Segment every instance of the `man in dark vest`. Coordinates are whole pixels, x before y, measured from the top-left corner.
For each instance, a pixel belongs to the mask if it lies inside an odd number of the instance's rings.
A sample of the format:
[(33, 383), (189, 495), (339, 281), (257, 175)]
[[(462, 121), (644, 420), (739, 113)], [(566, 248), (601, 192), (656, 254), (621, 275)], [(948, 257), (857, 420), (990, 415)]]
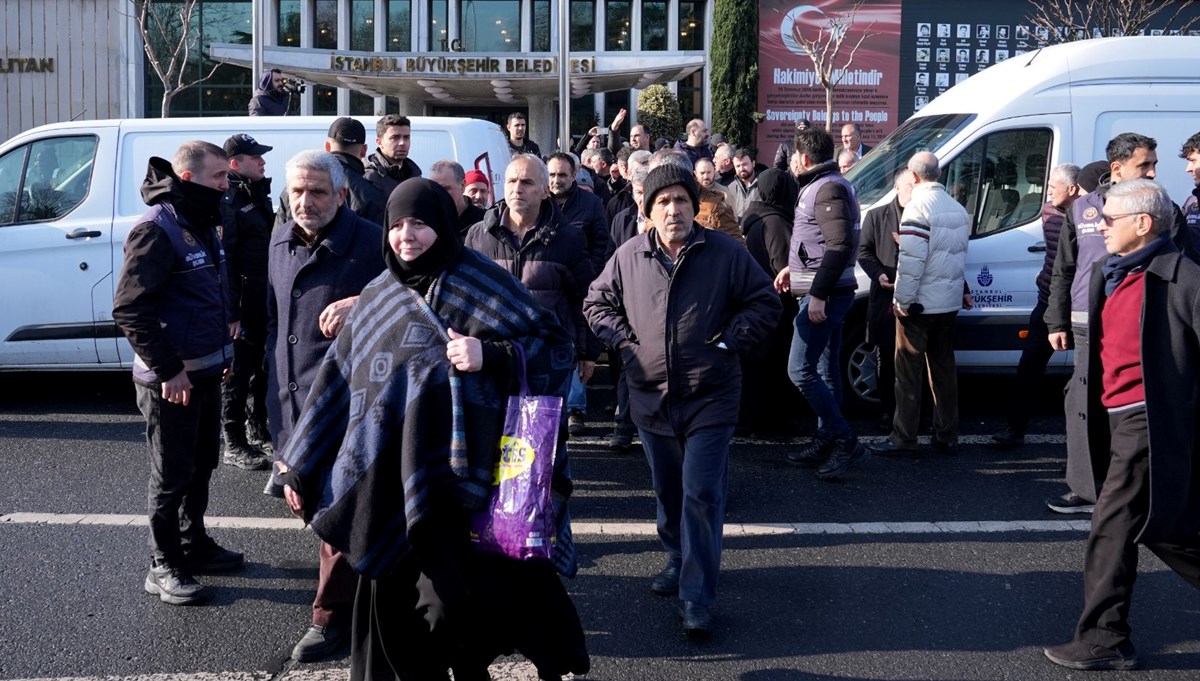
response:
[(809, 128), (795, 134), (795, 149), (802, 171), (799, 177), (800, 194), (793, 226), (789, 265), (777, 274), (774, 287), (781, 293), (789, 291), (801, 298), (788, 366), (789, 376), (818, 415), (818, 433), (808, 448), (786, 455), (789, 463), (816, 467), (818, 479), (834, 480), (868, 457), (867, 448), (858, 441), (841, 409), (840, 343), (843, 324), (852, 306), (857, 285), (854, 270), (860, 233), (860, 213), (854, 188), (839, 174), (834, 156), (834, 142), (829, 133), (819, 128)]
[(124, 263), (116, 289), (112, 317), (135, 351), (133, 374), (138, 405), (147, 423), (146, 435), (151, 465), (148, 498), (152, 563), (143, 585), (147, 592), (172, 605), (192, 604), (205, 598), (204, 588), (193, 577), (194, 572), (237, 569), (243, 566), (243, 554), (223, 548), (207, 535), (204, 524), (211, 475), (220, 458), (221, 383), (233, 359), (237, 323), (233, 321), (224, 252), (219, 234), (221, 198), (229, 183), (225, 151), (209, 142), (195, 141), (182, 144), (171, 162), (152, 156), (142, 188), (142, 198), (150, 207), (126, 238)]
[(270, 457), (264, 449), (271, 448), (266, 409), (267, 380), (264, 359), (266, 345), (267, 255), (274, 217), (270, 188), (270, 178), (265, 177), (264, 154), (273, 149), (245, 134), (237, 134), (224, 141), (224, 150), (229, 158), (229, 187), (222, 198), (221, 209), (234, 316), (240, 322), (240, 332), (234, 344), (235, 354), (229, 377), (222, 389), (222, 417), (225, 444), (223, 462), (247, 470), (264, 470), (270, 466)]

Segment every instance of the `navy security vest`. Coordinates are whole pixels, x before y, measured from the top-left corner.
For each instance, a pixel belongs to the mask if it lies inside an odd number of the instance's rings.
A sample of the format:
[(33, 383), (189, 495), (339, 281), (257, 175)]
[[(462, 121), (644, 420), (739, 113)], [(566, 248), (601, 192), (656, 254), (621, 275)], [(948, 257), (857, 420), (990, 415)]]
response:
[(825, 239), (818, 224), (815, 205), (816, 197), (825, 184), (833, 182), (843, 185), (849, 195), (853, 227), (850, 236), (850, 258), (835, 287), (856, 287), (855, 266), (861, 229), (861, 217), (855, 191), (852, 185), (838, 173), (830, 172), (812, 181), (801, 190), (796, 208), (789, 254), (789, 270), (792, 281), (792, 290), (798, 295), (807, 292), (826, 252)]
[[(224, 249), (216, 227), (204, 228), (215, 251), (211, 253), (195, 235), (198, 229), (181, 225), (173, 207), (162, 201), (149, 209), (140, 222), (154, 221), (170, 239), (175, 254), (169, 286), (162, 292), (157, 313), (168, 341), (178, 354), (190, 376), (219, 375), (232, 361), (233, 347), (228, 328), (230, 313)], [(134, 364), (134, 379), (147, 382), (165, 381), (173, 377), (167, 376), (159, 377), (138, 357)]]
[(1103, 221), (1102, 214), (1104, 199), (1093, 191), (1076, 200), (1071, 207), (1076, 237), (1076, 268), (1071, 287), (1071, 320), (1073, 325), (1086, 326), (1089, 302), (1088, 290), (1093, 265), (1102, 260), (1108, 256), (1102, 233), (1099, 228)]

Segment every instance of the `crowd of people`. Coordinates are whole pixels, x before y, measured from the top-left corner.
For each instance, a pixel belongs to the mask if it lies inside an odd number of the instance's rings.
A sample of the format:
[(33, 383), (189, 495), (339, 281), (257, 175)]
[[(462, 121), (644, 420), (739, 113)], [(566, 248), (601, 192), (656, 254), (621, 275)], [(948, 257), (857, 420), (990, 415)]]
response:
[[(411, 159), (411, 121), (395, 113), (378, 118), (373, 154), (362, 123), (339, 117), (319, 147), (288, 159), (277, 211), (264, 158), (273, 148), (247, 135), (182, 145), (171, 160), (151, 158), (141, 194), (150, 209), (129, 234), (113, 314), (137, 355), (133, 377), (147, 426), (151, 563), (144, 589), (169, 604), (195, 604), (207, 595), (195, 574), (242, 568), (244, 555), (215, 543), (203, 526), (211, 474), (218, 464), (272, 472), (267, 488), (317, 532), (319, 569), (310, 624), (292, 652), (298, 662), (322, 659), (351, 643), (351, 678), (483, 679), (496, 656), (520, 651), (546, 680), (590, 668), (583, 629), (561, 579), (577, 572), (570, 530), (570, 438), (587, 430), (587, 386), (605, 355), (617, 390), (610, 449), (627, 452), (639, 441), (650, 468), (665, 565), (648, 584), (653, 593), (677, 599), (683, 631), (702, 639), (714, 629), (730, 447), (735, 432), (791, 432), (804, 402), (816, 416), (816, 432), (785, 458), (825, 481), (841, 479), (872, 455), (903, 456), (918, 451), (924, 393), (931, 397), (934, 454), (954, 455), (959, 438), (954, 332), (958, 312), (973, 305), (964, 273), (972, 219), (940, 182), (939, 158), (927, 151), (896, 161), (893, 201), (863, 217), (854, 187), (842, 174), (868, 151), (857, 124), (842, 125), (839, 139), (801, 119), (768, 168), (692, 119), (676, 145), (657, 144), (644, 124), (621, 137), (622, 110), (607, 129), (588, 130), (575, 151), (542, 155), (521, 112), (506, 120), (511, 157), (498, 188), (481, 172), (445, 158), (424, 171)], [(995, 447), (1020, 447), (1030, 418), (1027, 395), (1055, 350), (1075, 348), (1075, 374), (1066, 392), (1068, 493), (1048, 503), (1059, 512), (1092, 512), (1084, 612), (1072, 642), (1045, 651), (1050, 660), (1079, 669), (1136, 667), (1127, 618), (1140, 541), (1200, 587), (1200, 545), (1191, 483), (1200, 357), (1200, 268), (1193, 262), (1200, 239), (1200, 204), (1191, 196), (1181, 212), (1154, 182), (1156, 141), (1128, 132), (1112, 140), (1106, 161), (1052, 169), (1042, 216), (1048, 249), (1006, 430), (993, 436)], [(486, 502), (506, 400), (522, 384), (565, 401), (552, 487), (558, 533), (551, 561), (523, 561), (480, 554), (468, 542), (469, 517)], [(856, 265), (869, 275), (866, 339), (878, 348), (881, 423), (891, 434), (880, 447), (866, 447), (844, 412), (840, 356), (844, 326), (857, 298)], [(1180, 153), (1200, 187), (1200, 133)], [(503, 611), (512, 627), (481, 627), (482, 613)]]

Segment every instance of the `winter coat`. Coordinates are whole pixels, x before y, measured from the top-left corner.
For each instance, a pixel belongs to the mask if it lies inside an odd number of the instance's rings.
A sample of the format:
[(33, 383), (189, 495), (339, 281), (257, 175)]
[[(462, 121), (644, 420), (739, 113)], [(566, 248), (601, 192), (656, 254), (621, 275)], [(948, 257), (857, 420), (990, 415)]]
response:
[(501, 217), (507, 214), (507, 200), (501, 200), (486, 212), (484, 220), (470, 229), (465, 240), (465, 245), (480, 252), (502, 266), (525, 285), (540, 304), (555, 313), (560, 323), (569, 333), (582, 360), (595, 360), (602, 350), (597, 340), (589, 337), (582, 311), (582, 301), (595, 274), (587, 251), (585, 235), (579, 227), (566, 223), (552, 198), (542, 200), (537, 225), (527, 232), (522, 243), (517, 244), (515, 235), (501, 223)]
[(319, 243), (310, 248), (295, 235), (292, 221), (276, 229), (272, 236), (269, 258), (267, 353), (268, 375), (267, 408), (275, 452), (282, 452), (299, 415), (322, 359), (334, 339), (324, 337), (319, 328), (319, 315), (333, 302), (356, 295), (385, 268), (382, 252), (383, 234), (380, 226), (359, 217), (344, 204), (336, 213), (332, 225)]
[(530, 139), (527, 136), (521, 145), (515, 146), (509, 137), (508, 142), (511, 155), (515, 156), (519, 154), (531, 154), (540, 158), (542, 154), (538, 145)]
[(893, 288), (882, 286), (879, 281), (880, 275), (886, 275), (889, 282), (895, 284), (898, 245), (893, 236), (898, 233), (903, 208), (894, 200), (880, 209), (869, 212), (863, 220), (858, 257), (858, 262), (871, 280), (867, 311), (867, 334), (869, 342), (889, 344), (894, 343), (895, 323), (891, 310), (893, 299)]
[(674, 145), (674, 149), (686, 153), (693, 167), (698, 160), (702, 158), (713, 159), (713, 151), (707, 143), (702, 144), (696, 148), (683, 141), (679, 141)]
[(167, 160), (152, 156), (140, 192), (149, 209), (127, 235), (124, 250), (124, 261), (114, 296), (112, 317), (135, 351), (133, 381), (146, 386), (167, 381), (186, 369), (190, 378), (218, 376), (232, 363), (233, 347), (228, 326), (234, 319), (230, 303), (224, 248), (217, 231), (220, 224), (220, 192), (179, 180)]
[[(1158, 253), (1146, 269), (1142, 319), (1127, 322), (1140, 324), (1142, 365), (1149, 432), (1149, 486), (1150, 510), (1137, 540), (1144, 543), (1171, 541), (1200, 533), (1200, 486), (1196, 445), (1200, 438), (1200, 267), (1172, 247)], [(1102, 266), (1094, 267), (1090, 279), (1089, 372), (1087, 385), (1088, 441), (1097, 487), (1105, 480), (1111, 455), (1107, 411), (1101, 403), (1103, 388), (1101, 353), (1103, 331), (1100, 313), (1107, 298)]]
[(956, 312), (962, 308), (965, 283), (964, 275), (971, 220), (965, 209), (947, 193), (944, 186), (936, 182), (922, 182), (914, 187), (912, 197), (904, 209), (899, 230), (900, 238), (894, 299), (900, 308), (906, 310), (914, 304), (920, 304), (926, 314)]
[(290, 107), (290, 95), (282, 90), (272, 89), (272, 71), (266, 70), (263, 74), (254, 96), (250, 100), (248, 104), (248, 116), (286, 116)]
[(759, 178), (758, 200), (750, 203), (742, 220), (747, 249), (766, 274), (773, 279), (788, 263), (788, 256), (798, 191), (795, 182), (786, 171), (773, 171), (769, 174)]
[[(365, 179), (365, 166), (358, 157), (340, 151), (332, 153), (342, 166), (347, 178), (348, 188), (346, 203), (350, 210), (362, 218), (377, 225), (383, 226), (387, 198), (378, 187)], [(292, 219), (286, 187), (280, 197), (280, 204), (276, 213), (274, 227), (277, 229)]]
[(403, 181), (415, 177), (422, 177), (422, 172), (418, 165), (410, 158), (405, 158), (400, 164), (394, 164), (384, 156), (378, 148), (375, 153), (368, 156), (369, 168), (364, 175), (365, 179), (377, 188), (382, 195), (385, 206), (393, 190)]
[(604, 205), (599, 197), (582, 189), (576, 184), (569, 190), (565, 201), (559, 205), (563, 221), (579, 228), (583, 233), (587, 242), (587, 253), (594, 273), (598, 273), (603, 267), (607, 257), (613, 249), (609, 234), (610, 221), (606, 217)]
[(661, 248), (654, 228), (621, 245), (590, 289), (583, 309), (593, 330), (608, 347), (619, 348), (629, 387), (631, 417), (638, 427), (661, 435), (688, 435), (703, 427), (735, 425), (738, 419), (742, 372), (738, 355), (750, 355), (775, 327), (782, 308), (771, 281), (744, 248), (727, 236), (693, 225), (693, 237), (684, 248), (669, 275), (657, 254)]
[(1047, 202), (1042, 205), (1041, 218), (1045, 251), (1043, 265), (1036, 278), (1036, 283), (1039, 304), (1048, 305), (1050, 287), (1055, 262), (1058, 250), (1058, 246), (1065, 215), (1063, 211), (1057, 208), (1051, 202)]
[[(237, 173), (229, 172), (229, 187), (221, 200), (221, 211), (223, 226), (222, 238), (227, 256), (227, 267), (230, 284), (230, 296), (235, 319), (260, 332), (265, 324), (267, 262), (270, 239), (273, 227), (274, 213), (271, 196), (271, 181), (268, 177), (253, 183)], [(254, 342), (263, 342), (261, 334)]]
[(726, 196), (723, 192), (699, 186), (699, 210), (695, 217), (695, 221), (705, 228), (721, 232), (729, 236), (743, 246), (745, 242), (741, 229), (731, 206), (726, 200)]

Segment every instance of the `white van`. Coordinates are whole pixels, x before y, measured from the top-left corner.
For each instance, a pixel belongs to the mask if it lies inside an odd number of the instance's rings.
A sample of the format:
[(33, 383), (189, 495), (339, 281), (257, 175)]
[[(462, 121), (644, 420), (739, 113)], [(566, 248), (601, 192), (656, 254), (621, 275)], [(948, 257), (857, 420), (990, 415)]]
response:
[[(246, 133), (274, 149), (264, 156), (275, 197), (283, 190), (284, 164), (298, 151), (322, 147), (335, 116), (318, 117), (251, 117), (107, 120), (53, 124), (29, 130), (0, 145), (0, 292), (0, 370), (73, 370), (130, 368), (134, 353), (112, 321), (112, 301), (123, 258), (123, 243), (129, 230), (147, 209), (139, 193), (151, 155), (170, 159), (180, 143), (200, 138), (220, 146), (231, 134)], [(490, 178), (493, 188), (501, 185), (510, 154), (504, 132), (494, 123), (476, 119), (412, 117), (411, 157), (425, 172), (439, 159), (457, 160), (465, 169), (480, 169)], [(358, 117), (372, 139), (376, 118)]]
[[(1035, 278), (1043, 263), (1045, 248), (1040, 219), (1048, 171), (1067, 161), (1080, 166), (1104, 158), (1107, 142), (1120, 132), (1139, 132), (1158, 141), (1158, 180), (1180, 206), (1194, 187), (1177, 155), (1184, 141), (1200, 130), (1200, 72), (1194, 58), (1200, 49), (1200, 37), (1165, 36), (1095, 39), (1054, 46), (1013, 57), (970, 78), (941, 95), (900, 126), (846, 174), (856, 188), (865, 213), (893, 201), (892, 174), (919, 150), (930, 150), (940, 158), (943, 183), (973, 217), (966, 276), (975, 298), (975, 309), (960, 312), (956, 336), (958, 366), (970, 370), (1012, 370), (1020, 357), (1021, 336), (1036, 301)], [(875, 358), (863, 341), (867, 277), (859, 271), (861, 304), (847, 323), (843, 361), (849, 396), (870, 401), (875, 384)], [(1068, 368), (1071, 355), (1062, 351), (1052, 358), (1052, 367)]]

